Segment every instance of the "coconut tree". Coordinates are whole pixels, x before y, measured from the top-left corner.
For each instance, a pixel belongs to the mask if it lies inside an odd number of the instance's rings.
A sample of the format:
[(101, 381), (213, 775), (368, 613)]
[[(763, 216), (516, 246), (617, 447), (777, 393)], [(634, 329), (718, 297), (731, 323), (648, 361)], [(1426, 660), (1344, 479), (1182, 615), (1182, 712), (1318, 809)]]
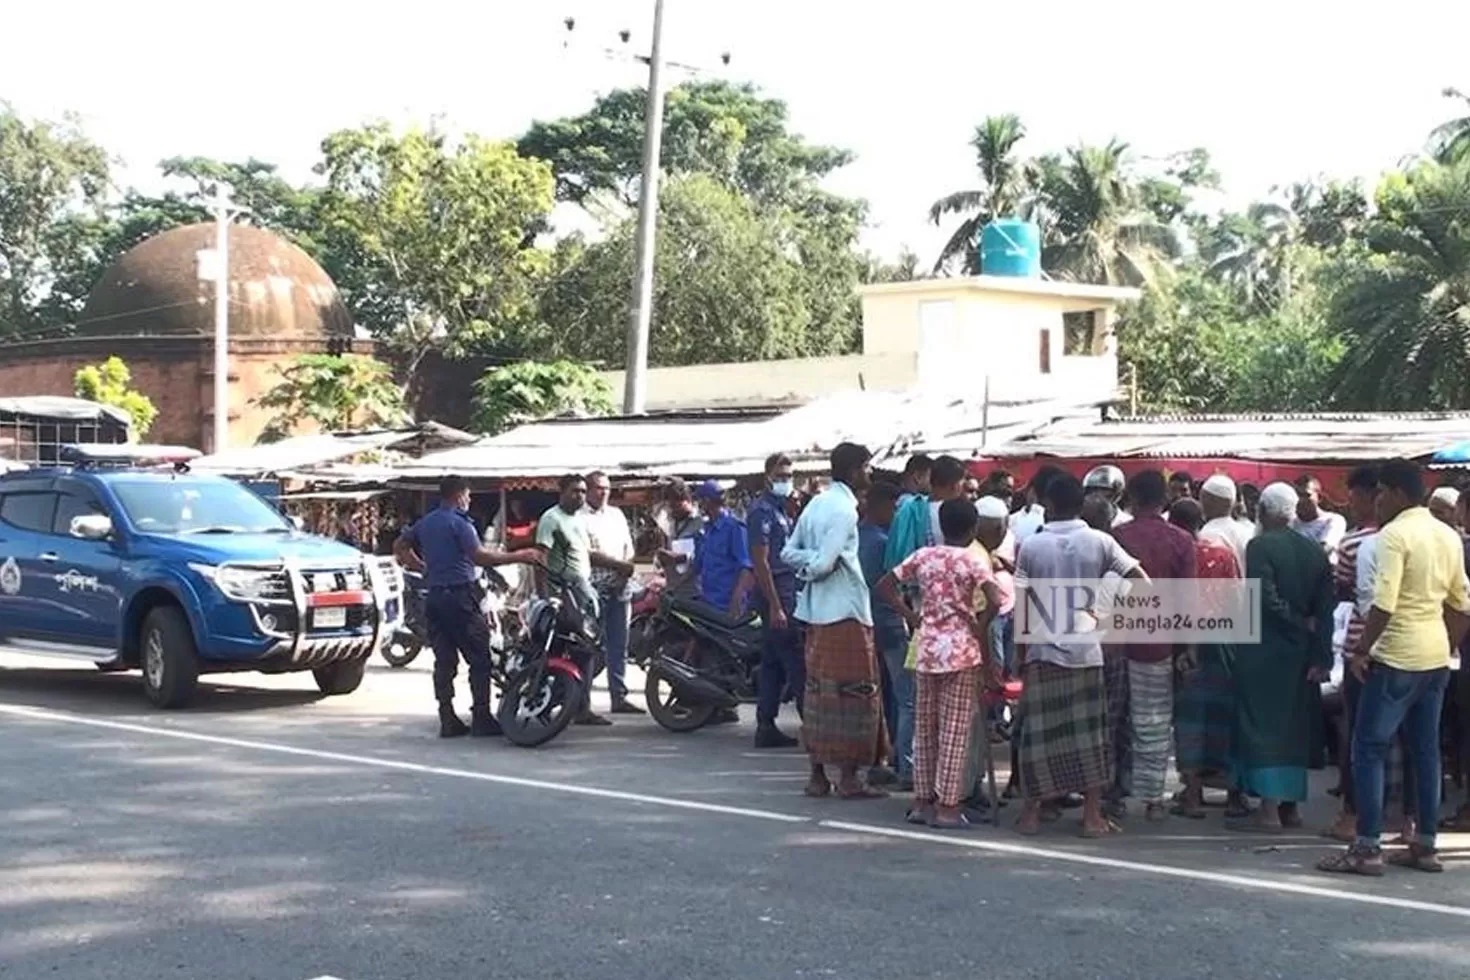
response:
[(1470, 96), (1455, 88), (1445, 88), (1442, 94), (1447, 98), (1455, 99), (1465, 103), (1466, 114), (1450, 120), (1435, 128), (1430, 135), (1429, 152), (1432, 157), (1441, 162), (1452, 162), (1470, 157)]
[(1377, 195), (1378, 212), (1367, 226), (1368, 258), (1347, 264), (1331, 302), (1331, 317), (1344, 333), (1348, 351), (1334, 380), (1337, 397), (1346, 405), (1384, 408), (1464, 407), (1470, 404), (1470, 159), (1469, 155), (1447, 164), (1427, 160), (1385, 180)]
[(1074, 281), (1114, 285), (1142, 285), (1153, 281), (1167, 261), (1182, 254), (1180, 234), (1144, 207), (1136, 180), (1128, 167), (1128, 145), (1114, 139), (1104, 146), (1078, 145), (1060, 156), (1047, 156), (1038, 161), (1039, 178), (1037, 210), (1044, 232), (1043, 266), (1051, 275)]
[(1279, 203), (1261, 201), (1251, 204), (1244, 214), (1226, 214), (1212, 231), (1204, 251), (1211, 275), (1239, 290), (1249, 308), (1269, 307), (1286, 298), (1290, 291), (1291, 279), (1290, 247), (1296, 239), (1296, 218), (1289, 208)]
[(977, 127), (970, 142), (975, 151), (980, 186), (947, 195), (934, 203), (929, 210), (930, 221), (939, 226), (945, 217), (957, 214), (965, 215), (941, 251), (933, 271), (937, 273), (959, 266), (966, 275), (980, 272), (977, 238), (984, 225), (995, 218), (1020, 216), (1024, 213), (1031, 188), (1028, 162), (1016, 156), (1016, 148), (1027, 132), (1016, 114), (989, 116)]

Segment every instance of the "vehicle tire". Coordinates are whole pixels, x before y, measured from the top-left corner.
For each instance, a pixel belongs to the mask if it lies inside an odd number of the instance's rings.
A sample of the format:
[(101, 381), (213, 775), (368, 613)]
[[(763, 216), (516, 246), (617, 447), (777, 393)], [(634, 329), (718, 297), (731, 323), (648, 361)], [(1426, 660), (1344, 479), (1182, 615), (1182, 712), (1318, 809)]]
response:
[(566, 729), (582, 710), (588, 697), (587, 685), (564, 668), (548, 667), (542, 674), (539, 689), (531, 690), (538, 671), (531, 669), (519, 671), (508, 679), (498, 707), (497, 719), (507, 740), (520, 747), (535, 747), (550, 741)]
[(685, 733), (694, 731), (706, 725), (716, 713), (716, 707), (708, 704), (696, 705), (687, 705), (680, 701), (672, 686), (665, 677), (661, 668), (656, 663), (648, 668), (646, 676), (645, 699), (649, 713), (659, 725), (672, 732)]
[(344, 661), (313, 669), (312, 674), (321, 693), (328, 696), (345, 695), (354, 692), (360, 685), (364, 677), (366, 668), (366, 658), (349, 661)]
[(139, 659), (142, 670), (144, 694), (157, 708), (170, 709), (183, 707), (195, 694), (199, 672), (197, 650), (191, 627), (183, 610), (175, 606), (164, 605), (152, 609), (144, 620), (139, 639)]
[(423, 642), (416, 637), (406, 638), (401, 641), (396, 636), (381, 648), (381, 656), (388, 665), (393, 668), (402, 668), (407, 666), (415, 660), (422, 650)]

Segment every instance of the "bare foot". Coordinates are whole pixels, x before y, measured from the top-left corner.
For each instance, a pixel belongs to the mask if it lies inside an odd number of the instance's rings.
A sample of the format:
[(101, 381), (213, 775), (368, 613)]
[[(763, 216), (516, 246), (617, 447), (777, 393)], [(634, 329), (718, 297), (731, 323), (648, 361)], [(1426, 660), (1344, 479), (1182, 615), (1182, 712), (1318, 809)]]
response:
[(813, 776), (805, 787), (803, 791), (806, 796), (814, 798), (824, 798), (830, 795), (832, 791), (832, 784), (824, 777), (819, 777)]
[(1041, 825), (1041, 814), (1039, 806), (1028, 804), (1024, 809), (1016, 825), (1017, 831), (1024, 836), (1034, 836), (1040, 833)]

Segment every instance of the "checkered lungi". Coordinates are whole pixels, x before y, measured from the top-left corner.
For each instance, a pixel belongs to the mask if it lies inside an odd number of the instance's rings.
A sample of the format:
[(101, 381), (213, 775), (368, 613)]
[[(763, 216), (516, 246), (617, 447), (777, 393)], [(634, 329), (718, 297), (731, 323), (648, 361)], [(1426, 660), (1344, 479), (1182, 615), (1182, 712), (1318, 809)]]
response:
[(1191, 773), (1207, 777), (1231, 772), (1231, 740), (1235, 718), (1234, 691), (1229, 666), (1233, 653), (1230, 647), (1217, 644), (1201, 644), (1198, 648), (1198, 668), (1181, 680), (1175, 696), (1175, 733), (1178, 769), (1182, 773)]
[(1043, 661), (1026, 662), (1021, 707), (1023, 718), (1018, 756), (1023, 790), (1028, 799), (1049, 799), (1105, 787), (1112, 778), (1112, 759), (1107, 744), (1108, 720), (1106, 695), (1102, 667), (1063, 667)]
[(1133, 732), (1132, 753), (1132, 781), (1135, 795), (1146, 802), (1157, 803), (1164, 801), (1172, 737), (1174, 664), (1168, 659), (1156, 662), (1130, 661), (1128, 665), (1131, 728)]
[(888, 755), (888, 742), (882, 716), (880, 681), (871, 628), (852, 618), (837, 623), (808, 625), (806, 633), (806, 690), (803, 708), (802, 740), (813, 764), (871, 766)]
[(979, 704), (980, 667), (941, 673), (918, 673), (915, 710), (914, 771), (915, 800), (922, 803), (936, 802), (945, 807), (958, 806), (971, 787), (964, 785), (973, 725)]

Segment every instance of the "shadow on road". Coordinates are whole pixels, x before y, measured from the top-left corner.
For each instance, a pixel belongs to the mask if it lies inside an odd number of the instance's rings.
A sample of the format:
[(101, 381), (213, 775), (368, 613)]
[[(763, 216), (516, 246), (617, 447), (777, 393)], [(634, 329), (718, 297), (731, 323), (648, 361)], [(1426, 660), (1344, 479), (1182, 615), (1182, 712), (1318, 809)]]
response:
[[(36, 707), (105, 711), (109, 716), (158, 717), (163, 714), (146, 700), (137, 671), (103, 672), (88, 668), (50, 668), (0, 667), (0, 694), (15, 703), (18, 697)], [(230, 714), (307, 704), (321, 700), (324, 696), (314, 688), (295, 690), (251, 687), (230, 681), (228, 674), (201, 676), (197, 694), (189, 706), (178, 713), (191, 715)]]

